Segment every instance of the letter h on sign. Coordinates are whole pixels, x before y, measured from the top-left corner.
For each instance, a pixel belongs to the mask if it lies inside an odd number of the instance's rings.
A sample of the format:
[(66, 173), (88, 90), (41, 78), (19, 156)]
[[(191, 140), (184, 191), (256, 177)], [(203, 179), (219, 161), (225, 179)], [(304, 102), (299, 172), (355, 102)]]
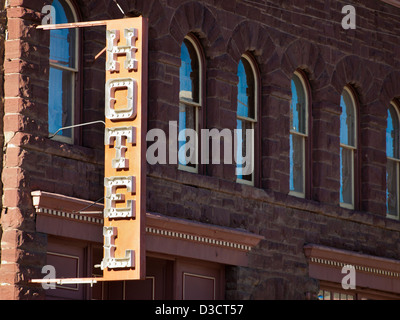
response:
[(118, 55), (126, 55), (125, 68), (130, 71), (137, 70), (138, 66), (138, 62), (135, 54), (138, 48), (134, 46), (138, 36), (138, 30), (134, 28), (124, 29), (124, 34), (126, 41), (126, 46), (118, 46), (118, 42), (120, 41), (120, 30), (107, 30), (107, 54), (108, 58), (106, 64), (106, 70), (112, 72), (120, 72), (120, 65), (117, 59)]
[[(144, 279), (146, 275), (145, 266), (145, 227), (146, 197), (145, 187), (146, 177), (146, 149), (147, 95), (147, 20), (140, 17), (134, 18), (107, 21), (107, 45), (105, 115), (106, 120), (105, 139), (105, 168), (104, 181), (105, 193), (104, 226), (103, 230), (104, 242), (104, 254), (101, 266), (105, 280), (127, 280)], [(126, 45), (120, 45), (120, 33), (124, 34)]]

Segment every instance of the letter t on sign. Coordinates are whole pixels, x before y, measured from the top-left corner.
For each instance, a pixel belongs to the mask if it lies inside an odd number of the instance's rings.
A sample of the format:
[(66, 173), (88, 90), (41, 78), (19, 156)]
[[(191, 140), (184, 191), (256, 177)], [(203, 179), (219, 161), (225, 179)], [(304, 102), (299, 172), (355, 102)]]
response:
[(134, 145), (136, 144), (136, 127), (129, 127), (131, 128), (125, 127), (127, 128), (106, 128), (105, 133), (105, 145), (112, 145), (114, 140), (115, 142), (116, 157), (112, 160), (112, 164), (113, 168), (118, 169), (125, 169), (129, 168), (129, 161), (125, 158), (125, 153), (127, 149), (127, 143)]

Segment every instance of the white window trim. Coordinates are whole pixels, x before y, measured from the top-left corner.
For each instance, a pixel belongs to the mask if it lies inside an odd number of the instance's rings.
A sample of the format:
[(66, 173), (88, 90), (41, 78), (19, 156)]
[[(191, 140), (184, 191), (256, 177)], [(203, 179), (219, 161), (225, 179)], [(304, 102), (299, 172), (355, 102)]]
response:
[(340, 144), (340, 149), (346, 149), (351, 151), (351, 167), (352, 177), (351, 175), (352, 182), (351, 199), (351, 203), (340, 202), (340, 206), (344, 208), (350, 209), (354, 209), (354, 181), (355, 183), (354, 174), (354, 153), (356, 149), (347, 145), (343, 144)]
[(386, 213), (386, 217), (390, 219), (397, 220), (399, 220), (400, 216), (400, 206), (399, 202), (400, 196), (399, 188), (400, 186), (399, 175), (400, 163), (400, 159), (393, 158), (389, 157), (386, 158), (389, 160), (395, 162), (396, 166), (396, 173), (397, 171), (396, 180), (396, 190), (397, 196), (396, 194), (397, 209), (397, 213), (396, 215), (392, 215), (387, 212)]
[[(355, 166), (354, 162), (355, 160), (355, 153), (357, 149), (358, 143), (357, 135), (358, 133), (358, 125), (357, 108), (356, 101), (354, 95), (354, 94), (347, 86), (343, 88), (349, 95), (351, 99), (352, 106), (353, 108), (355, 121), (354, 140), (354, 144), (355, 146), (348, 145), (340, 143), (340, 148), (344, 148), (352, 151), (351, 168), (352, 189), (351, 192), (351, 203), (348, 203), (340, 202), (341, 207), (349, 209), (354, 210), (355, 206), (355, 189), (354, 191), (355, 185), (355, 170), (354, 172)], [(342, 165), (340, 162), (340, 166)], [(341, 180), (340, 183), (341, 185)]]
[[(258, 120), (258, 107), (259, 101), (258, 97), (259, 91), (259, 78), (258, 74), (257, 69), (252, 59), (249, 54), (245, 53), (240, 57), (247, 60), (251, 67), (255, 83), (254, 96), (254, 118), (239, 116), (237, 114), (237, 119), (251, 123), (252, 127), (253, 133), (255, 133), (255, 126)], [(255, 142), (256, 138), (253, 134), (251, 141), (251, 148), (252, 156), (251, 156), (253, 172), (251, 174), (251, 180), (247, 180), (238, 178), (236, 178), (236, 182), (242, 184), (254, 186), (255, 182)], [(236, 172), (236, 167), (235, 170)]]
[[(179, 104), (183, 104), (187, 106), (191, 106), (195, 108), (195, 131), (200, 139), (199, 128), (199, 114), (201, 109), (203, 105), (203, 68), (203, 64), (201, 52), (199, 46), (196, 42), (191, 35), (187, 35), (184, 39), (188, 40), (191, 44), (195, 50), (198, 62), (199, 68), (199, 103), (186, 101), (179, 99)], [(199, 173), (199, 147), (201, 141), (197, 140), (197, 144), (195, 147), (195, 155), (196, 161), (195, 168), (187, 165), (183, 165), (179, 163), (179, 154), (178, 157), (178, 170), (186, 171), (193, 173)]]
[[(71, 111), (71, 125), (75, 125), (76, 105), (76, 90), (75, 86), (76, 82), (76, 76), (79, 71), (79, 58), (80, 60), (79, 51), (79, 32), (76, 32), (75, 43), (75, 68), (66, 67), (59, 64), (50, 62), (48, 66), (64, 71), (68, 71), (73, 73), (73, 76), (71, 80), (72, 84), (71, 85), (72, 90), (71, 94), (72, 98)], [(73, 144), (75, 140), (75, 136), (74, 129), (70, 129), (71, 131), (71, 137), (66, 137), (61, 135), (57, 135), (51, 138), (53, 140), (70, 144)], [(74, 22), (78, 21), (77, 13), (73, 5), (70, 0), (63, 0), (69, 7), (71, 11), (73, 16)], [(54, 133), (49, 132), (49, 137), (54, 135)]]
[[(387, 159), (392, 161), (396, 163), (397, 170), (395, 171), (397, 172), (396, 179), (396, 190), (397, 196), (396, 194), (397, 208), (397, 215), (392, 215), (387, 212), (386, 213), (386, 217), (390, 219), (396, 220), (400, 220), (400, 202), (399, 204), (400, 198), (400, 189), (399, 191), (400, 185), (400, 171), (399, 173), (400, 167), (400, 158), (396, 158), (390, 157), (387, 156)], [(399, 136), (400, 134), (400, 115), (397, 104), (396, 105), (395, 101), (391, 101), (391, 105), (397, 114), (397, 118), (399, 129)], [(399, 141), (400, 144), (400, 137), (398, 137)], [(387, 180), (386, 182), (386, 189), (387, 187)], [(387, 172), (387, 167), (386, 169), (386, 174)], [(386, 205), (387, 203), (387, 198), (386, 200)]]
[(289, 195), (295, 196), (301, 198), (305, 198), (306, 192), (306, 139), (308, 138), (309, 134), (309, 99), (307, 87), (306, 82), (303, 75), (300, 72), (296, 71), (293, 74), (299, 78), (302, 85), (305, 97), (306, 110), (305, 115), (305, 133), (301, 133), (297, 131), (295, 131), (290, 128), (290, 134), (293, 135), (297, 135), (303, 137), (302, 141), (303, 143), (303, 173), (302, 171), (303, 179), (303, 192), (300, 192), (292, 190), (289, 191)]

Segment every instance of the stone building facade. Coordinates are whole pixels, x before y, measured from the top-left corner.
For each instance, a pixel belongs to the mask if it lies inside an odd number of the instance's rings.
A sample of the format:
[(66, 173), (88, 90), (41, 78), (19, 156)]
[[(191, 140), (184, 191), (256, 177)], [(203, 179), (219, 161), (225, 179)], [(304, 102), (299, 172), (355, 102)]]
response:
[[(149, 21), (148, 74), (148, 130), (158, 128), (168, 132), (169, 122), (179, 120), (181, 46), (188, 34), (195, 38), (201, 51), (203, 104), (200, 111), (199, 121), (202, 128), (233, 129), (237, 127), (238, 65), (244, 53), (251, 55), (256, 67), (258, 114), (254, 150), (254, 185), (236, 182), (235, 164), (199, 165), (197, 173), (181, 170), (174, 164), (147, 165), (147, 200), (149, 249), (148, 264), (149, 281), (157, 283), (155, 274), (163, 274), (163, 293), (153, 292), (151, 297), (184, 299), (190, 276), (194, 286), (200, 279), (213, 280), (212, 298), (241, 299), (313, 299), (319, 296), (357, 298), (400, 298), (400, 221), (387, 215), (387, 130), (389, 105), (400, 107), (400, 5), (399, 1), (347, 1), (356, 8), (357, 29), (344, 30), (342, 24), (344, 3), (331, 0), (297, 1), (234, 1), (118, 0), (119, 5), (127, 16), (144, 16)], [(0, 299), (40, 299), (53, 297), (80, 299), (103, 298), (130, 298), (128, 287), (142, 284), (97, 284), (92, 288), (82, 284), (52, 291), (30, 281), (44, 276), (41, 268), (49, 263), (49, 257), (79, 256), (79, 277), (91, 275), (102, 245), (101, 227), (92, 221), (80, 221), (73, 213), (102, 198), (104, 191), (104, 127), (99, 124), (74, 129), (74, 140), (67, 142), (49, 138), (49, 69), (50, 35), (48, 31), (36, 29), (43, 19), (42, 8), (52, 2), (45, 0), (0, 0), (0, 92), (2, 164)], [(76, 96), (74, 124), (104, 120), (105, 54), (99, 55), (106, 44), (104, 27), (79, 28), (78, 64), (74, 90)], [(306, 140), (303, 197), (291, 194), (291, 80), (295, 72), (301, 72), (307, 84), (308, 106), (308, 133)], [(214, 230), (221, 238), (241, 242), (247, 236), (252, 239), (239, 264), (225, 257), (225, 248), (219, 246), (220, 257), (210, 257), (213, 246), (203, 258), (183, 250), (182, 240), (167, 238), (172, 241), (168, 252), (156, 251), (157, 239), (152, 230), (166, 227), (193, 234)], [(354, 149), (354, 174), (352, 209), (341, 205), (341, 94), (346, 86), (350, 88), (355, 101), (357, 145)], [(79, 21), (96, 21), (124, 18), (113, 0), (70, 0)], [(354, 264), (357, 276), (356, 289), (344, 290), (341, 285), (341, 266)], [(205, 274), (187, 266), (204, 265)], [(184, 269), (182, 284), (178, 273)]]

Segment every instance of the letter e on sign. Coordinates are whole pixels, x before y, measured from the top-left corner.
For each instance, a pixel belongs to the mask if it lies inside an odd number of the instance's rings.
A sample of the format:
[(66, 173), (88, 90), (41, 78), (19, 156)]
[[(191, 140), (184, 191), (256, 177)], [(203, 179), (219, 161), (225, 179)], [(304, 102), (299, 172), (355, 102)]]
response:
[(147, 42), (148, 32), (147, 19), (141, 17), (107, 21), (107, 51), (105, 95), (105, 161), (104, 184), (105, 199), (104, 218), (104, 253), (101, 265), (104, 280), (134, 280), (145, 279), (146, 273), (145, 263), (146, 259), (145, 244), (146, 184), (146, 177), (147, 87)]

